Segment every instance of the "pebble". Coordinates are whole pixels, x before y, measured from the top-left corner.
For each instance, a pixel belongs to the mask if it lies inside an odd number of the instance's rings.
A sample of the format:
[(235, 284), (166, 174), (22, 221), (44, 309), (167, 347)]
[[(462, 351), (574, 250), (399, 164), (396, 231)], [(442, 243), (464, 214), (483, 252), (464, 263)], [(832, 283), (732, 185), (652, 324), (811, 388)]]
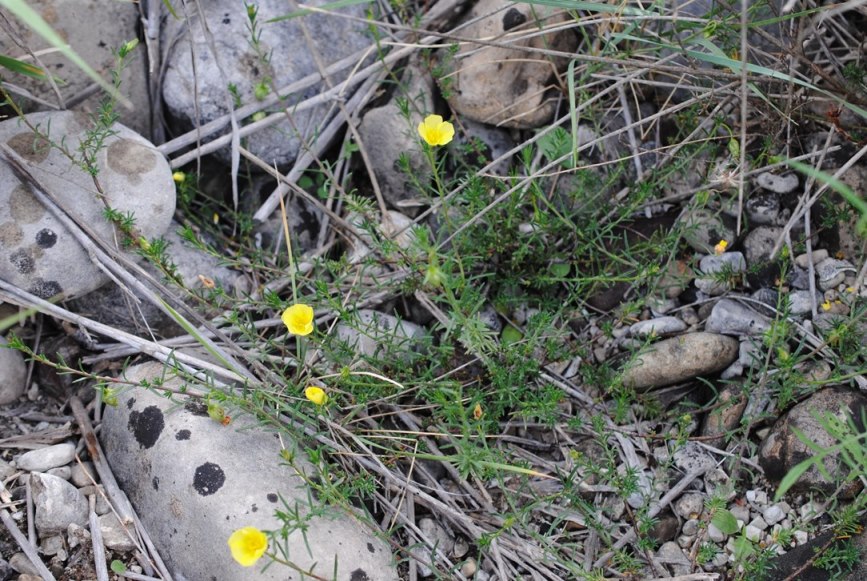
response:
[(62, 443), (27, 452), (21, 455), (16, 461), (18, 468), (24, 470), (32, 472), (44, 472), (50, 469), (67, 465), (74, 459), (75, 449), (75, 445), (71, 443)]
[(712, 541), (718, 543), (724, 542), (728, 536), (723, 532), (712, 523), (709, 523), (707, 530), (708, 538)]
[(686, 324), (681, 320), (673, 316), (666, 316), (640, 321), (630, 326), (629, 332), (632, 337), (663, 336), (673, 335), (686, 330)]
[(5, 480), (9, 477), (16, 472), (16, 468), (2, 459), (0, 459), (0, 480)]
[(660, 317), (676, 309), (679, 305), (679, 301), (676, 299), (666, 299), (654, 296), (647, 299), (647, 305), (651, 310), (654, 317)]
[(623, 372), (623, 384), (636, 389), (646, 389), (668, 385), (696, 377), (716, 373), (728, 366), (738, 356), (738, 340), (715, 333), (697, 332), (662, 340), (654, 344), (629, 363), (629, 367)]
[(686, 325), (690, 326), (697, 325), (701, 320), (698, 314), (694, 308), (690, 307), (686, 307), (680, 311), (680, 315), (681, 319)]
[(789, 272), (786, 279), (787, 284), (794, 289), (805, 290), (809, 290), (811, 278), (807, 270), (794, 266)]
[(88, 508), (87, 499), (72, 485), (59, 477), (38, 473), (32, 473), (30, 478), (35, 508), (35, 524), (40, 534), (60, 532), (65, 532), (71, 522), (84, 527), (88, 521)]
[(109, 513), (99, 517), (99, 525), (105, 547), (112, 550), (123, 552), (133, 551), (136, 547), (125, 528), (119, 521), (114, 513)]
[(770, 525), (760, 516), (756, 516), (749, 524), (749, 525), (763, 531), (767, 529)]
[(799, 183), (798, 176), (793, 173), (788, 173), (781, 175), (777, 175), (770, 172), (761, 172), (756, 178), (757, 185), (763, 189), (779, 194), (789, 194), (797, 188)]
[(750, 519), (750, 511), (748, 507), (735, 504), (729, 510), (734, 517), (738, 520), (744, 522), (748, 522)]
[(745, 207), (749, 220), (751, 224), (764, 225), (772, 224), (776, 223), (780, 215), (780, 201), (779, 196), (771, 192), (755, 192), (746, 202)]
[(25, 392), (25, 386), (27, 367), (22, 353), (17, 350), (6, 348), (8, 344), (4, 338), (0, 336), (0, 405), (10, 404), (19, 398)]
[[(814, 266), (829, 257), (829, 252), (825, 249), (814, 249), (812, 252), (812, 258)], [(808, 269), (810, 262), (810, 254), (805, 253), (796, 257), (794, 261), (797, 266), (803, 269)]]
[(476, 561), (471, 557), (465, 561), (460, 570), (462, 575), (469, 578), (474, 576), (478, 569)]
[(22, 577), (27, 576), (33, 576), (37, 581), (42, 579), (39, 572), (26, 555), (22, 552), (19, 552), (12, 555), (8, 562), (14, 570), (21, 574)]
[(773, 525), (780, 522), (785, 518), (786, 514), (780, 505), (776, 504), (773, 504), (764, 509), (762, 515), (764, 519), (768, 524)]
[(834, 288), (845, 281), (847, 272), (853, 273), (856, 272), (854, 265), (848, 261), (831, 258), (827, 258), (816, 264), (815, 269), (818, 280), (819, 287), (826, 291)]
[(716, 245), (724, 239), (730, 243), (736, 239), (734, 229), (729, 226), (727, 221), (723, 219), (721, 215), (704, 208), (688, 210), (681, 220), (684, 228), (684, 239), (691, 248), (704, 254), (712, 254)]
[(745, 238), (743, 242), (744, 255), (748, 264), (751, 268), (756, 267), (763, 267), (769, 259), (773, 249), (783, 232), (782, 228), (771, 226), (758, 226), (750, 231)]
[(687, 441), (684, 445), (678, 448), (673, 454), (674, 464), (685, 473), (692, 472), (701, 469), (709, 470), (715, 467), (717, 463), (715, 459), (697, 443), (692, 441)]
[(82, 544), (90, 541), (91, 535), (88, 529), (73, 523), (71, 523), (67, 529), (67, 536), (69, 547), (74, 548)]
[(762, 530), (752, 525), (747, 525), (744, 529), (744, 534), (747, 539), (751, 541), (756, 542), (760, 541), (762, 537)]
[(762, 490), (758, 489), (752, 489), (747, 491), (745, 495), (747, 500), (751, 503), (757, 505), (765, 505), (768, 501), (768, 497), (766, 492)]
[(92, 463), (89, 460), (81, 463), (76, 463), (72, 465), (70, 478), (72, 483), (79, 488), (91, 485), (96, 479), (96, 473)]
[(50, 475), (56, 476), (65, 480), (70, 480), (71, 474), (71, 470), (69, 466), (60, 466), (60, 467), (49, 469), (46, 473)]
[[(675, 514), (689, 522), (690, 519), (696, 519), (703, 512), (705, 495), (695, 492), (688, 492), (680, 496), (673, 506), (673, 510)], [(695, 534), (693, 533), (688, 533), (684, 525), (683, 534)]]
[(793, 532), (793, 536), (797, 545), (802, 545), (807, 543), (809, 539), (809, 536), (807, 532), (801, 530), (797, 530)]
[(672, 567), (672, 571), (675, 576), (686, 575), (691, 571), (692, 565), (689, 559), (682, 549), (674, 541), (670, 541), (663, 544), (657, 551), (656, 557), (659, 561)]
[(731, 299), (721, 299), (714, 306), (706, 323), (706, 331), (726, 335), (740, 336), (745, 335), (753, 336), (763, 334), (770, 326), (769, 318), (739, 302)]
[[(703, 275), (695, 280), (696, 287), (703, 292), (711, 296), (718, 296), (734, 288), (740, 281), (739, 275), (746, 271), (746, 262), (742, 253), (738, 252), (729, 252), (719, 255), (711, 255), (703, 257), (700, 262), (700, 270)], [(707, 276), (721, 273), (727, 273), (724, 279), (717, 276)]]
[(683, 523), (682, 532), (684, 536), (694, 537), (698, 533), (699, 523), (698, 519), (694, 518), (690, 518)]
[(399, 358), (405, 360), (412, 357), (413, 350), (419, 349), (423, 338), (426, 334), (425, 329), (409, 321), (401, 320), (389, 314), (367, 309), (361, 309), (356, 312), (356, 321), (351, 325), (347, 323), (340, 323), (336, 326), (334, 334), (339, 340), (344, 342), (360, 355)]
[(795, 290), (788, 293), (787, 297), (789, 301), (789, 313), (794, 316), (802, 316), (810, 314), (812, 311), (812, 294), (807, 290)]

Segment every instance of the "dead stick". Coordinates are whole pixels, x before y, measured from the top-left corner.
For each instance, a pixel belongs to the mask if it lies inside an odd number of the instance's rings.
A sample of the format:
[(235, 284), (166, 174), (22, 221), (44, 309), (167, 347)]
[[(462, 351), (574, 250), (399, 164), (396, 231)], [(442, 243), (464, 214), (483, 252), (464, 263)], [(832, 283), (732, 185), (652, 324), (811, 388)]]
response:
[(10, 534), (31, 562), (43, 579), (47, 581), (55, 581), (55, 578), (40, 559), (35, 548), (18, 528), (14, 521), (6, 509), (0, 510), (0, 518)]
[(95, 495), (89, 495), (89, 521), (96, 576), (98, 581), (109, 581), (108, 571), (106, 565), (106, 559), (105, 548), (103, 544), (99, 519), (95, 511), (95, 505), (96, 499)]

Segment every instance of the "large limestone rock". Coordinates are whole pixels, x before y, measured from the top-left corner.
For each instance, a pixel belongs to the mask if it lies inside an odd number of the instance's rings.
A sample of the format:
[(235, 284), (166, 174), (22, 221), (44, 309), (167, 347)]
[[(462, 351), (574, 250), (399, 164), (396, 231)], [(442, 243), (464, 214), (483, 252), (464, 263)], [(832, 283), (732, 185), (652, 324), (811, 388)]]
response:
[[(296, 575), (288, 569), (275, 563), (264, 572), (240, 567), (231, 557), (226, 541), (234, 530), (248, 525), (264, 530), (279, 530), (282, 524), (274, 515), (274, 510), (298, 509), (307, 530), (290, 532), (286, 542), (291, 560), (301, 568), (338, 581), (390, 581), (398, 579), (388, 546), (362, 525), (358, 518), (330, 508), (325, 516), (306, 516), (321, 505), (302, 478), (281, 459), (281, 440), (248, 417), (235, 418), (227, 427), (210, 418), (199, 402), (189, 402), (183, 406), (138, 387), (119, 396), (119, 406), (107, 408), (102, 426), (101, 440), (115, 476), (133, 504), (175, 578), (233, 581), (265, 580), (284, 581)], [(128, 381), (155, 380), (165, 376), (163, 365), (153, 362), (130, 367), (125, 374)], [(311, 477), (316, 470), (296, 452), (296, 463)], [(185, 383), (176, 377), (165, 381), (165, 387), (180, 389)], [(293, 443), (283, 434), (282, 443), (292, 451)]]

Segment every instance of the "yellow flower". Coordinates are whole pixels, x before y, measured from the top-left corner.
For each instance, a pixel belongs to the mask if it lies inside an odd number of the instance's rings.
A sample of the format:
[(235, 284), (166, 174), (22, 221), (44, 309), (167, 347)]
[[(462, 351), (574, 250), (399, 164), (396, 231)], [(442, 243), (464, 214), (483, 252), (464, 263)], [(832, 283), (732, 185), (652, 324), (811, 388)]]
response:
[(305, 336), (311, 334), (314, 328), (313, 321), (314, 313), (312, 308), (307, 305), (298, 303), (287, 308), (282, 314), (281, 319), (287, 327), (290, 333), (301, 336)]
[(185, 173), (181, 171), (177, 171), (172, 174), (172, 178), (174, 182), (179, 183), (183, 183), (186, 179), (186, 175)]
[(453, 139), (455, 131), (453, 126), (450, 122), (444, 121), (442, 117), (438, 115), (428, 115), (418, 127), (418, 132), (425, 142), (432, 146), (439, 146), (448, 144)]
[(821, 306), (824, 311), (828, 311), (831, 310), (832, 306), (830, 300), (827, 300), (821, 304)]
[(726, 250), (728, 246), (728, 242), (725, 240), (720, 240), (714, 247), (714, 252), (718, 255), (723, 254)]
[(305, 389), (305, 395), (308, 400), (317, 405), (320, 406), (324, 405), (328, 400), (328, 397), (324, 390), (318, 387), (314, 386), (310, 386)]
[(228, 542), (233, 558), (240, 564), (245, 567), (253, 566), (258, 559), (265, 553), (268, 544), (267, 537), (263, 532), (256, 528), (248, 526), (237, 530), (229, 537)]
[(480, 403), (476, 403), (476, 404), (473, 410), (473, 415), (474, 419), (479, 420), (482, 418), (484, 413), (482, 407)]

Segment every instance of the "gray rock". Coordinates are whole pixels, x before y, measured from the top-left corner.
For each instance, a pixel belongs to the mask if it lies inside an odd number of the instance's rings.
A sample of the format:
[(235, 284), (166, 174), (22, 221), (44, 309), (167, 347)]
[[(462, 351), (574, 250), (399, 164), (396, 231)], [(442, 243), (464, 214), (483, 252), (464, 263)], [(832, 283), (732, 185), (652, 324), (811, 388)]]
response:
[(94, 481), (98, 482), (98, 478), (92, 463), (89, 460), (81, 463), (76, 462), (72, 466), (70, 478), (71, 482), (76, 486), (80, 488), (86, 486), (92, 485)]
[(762, 334), (769, 328), (770, 322), (768, 318), (739, 302), (731, 299), (721, 299), (714, 306), (706, 322), (706, 331), (714, 333), (737, 336), (747, 335), (752, 336)]
[(832, 258), (827, 258), (815, 265), (815, 269), (818, 280), (819, 287), (826, 291), (834, 288), (843, 283), (847, 274), (855, 274), (856, 270), (853, 264), (845, 260), (839, 260)]
[[(297, 19), (267, 22), (292, 11), (283, 0), (258, 0), (259, 43), (270, 56), (271, 67), (261, 62), (250, 44), (249, 22), (244, 4), (231, 0), (212, 0), (203, 4), (207, 25), (213, 35), (217, 55), (213, 54), (205, 37), (198, 13), (192, 14), (189, 21), (168, 18), (163, 37), (168, 47), (170, 39), (177, 39), (165, 59), (163, 97), (169, 112), (189, 126), (204, 124), (226, 114), (232, 98), (226, 88), (233, 83), (242, 104), (256, 102), (255, 89), (268, 76), (276, 87), (283, 87), (318, 71), (313, 55), (314, 48), (325, 66), (362, 51), (372, 44), (363, 21), (365, 8), (359, 5), (329, 9), (334, 12), (362, 18), (361, 22), (324, 14), (304, 15), (304, 22), (311, 34), (315, 47), (309, 47)], [(246, 148), (270, 165), (286, 166), (297, 156), (301, 143), (292, 124), (285, 120), (247, 136)], [(324, 86), (317, 84), (286, 99), (283, 106), (288, 106), (295, 126), (307, 140), (314, 139), (317, 130), (321, 129), (327, 105), (301, 111), (292, 111), (292, 104), (321, 93)], [(346, 79), (348, 70), (330, 76), (334, 85)], [(218, 154), (228, 160), (229, 149), (224, 147)], [(309, 6), (321, 7), (328, 2), (315, 0)]]
[(687, 210), (681, 219), (684, 239), (693, 249), (704, 254), (714, 254), (714, 248), (720, 241), (724, 240), (730, 243), (735, 240), (735, 231), (721, 215), (704, 208)]
[(75, 452), (75, 445), (71, 443), (62, 443), (43, 448), (32, 450), (21, 455), (16, 462), (19, 469), (35, 472), (43, 472), (55, 467), (64, 466), (73, 461)]
[(649, 346), (646, 352), (638, 354), (623, 374), (623, 384), (638, 389), (646, 389), (668, 385), (699, 376), (712, 374), (720, 371), (730, 364), (738, 355), (738, 340), (717, 334), (702, 332), (697, 332), (663, 340)]
[[(136, 304), (122, 288), (112, 282), (71, 302), (74, 311), (115, 328), (148, 337), (153, 333), (163, 337), (177, 336), (186, 332), (174, 318), (134, 291), (142, 301)], [(180, 236), (180, 224), (173, 222), (162, 238), (168, 243), (166, 255), (177, 267), (177, 272), (187, 289), (197, 296), (211, 297), (219, 304), (219, 297), (205, 285), (219, 287), (228, 297), (239, 296), (249, 290), (246, 278), (240, 273), (225, 266), (222, 259), (196, 247)], [(158, 280), (165, 280), (165, 275), (151, 263), (144, 262), (141, 267)], [(203, 309), (201, 302), (188, 298), (188, 303)], [(216, 315), (220, 311), (212, 310), (210, 315)]]
[(760, 516), (758, 516), (751, 521), (750, 521), (748, 526), (754, 527), (756, 529), (763, 531), (767, 529), (770, 525)]
[(631, 336), (636, 337), (658, 336), (662, 337), (679, 333), (686, 330), (686, 324), (681, 320), (676, 317), (670, 316), (664, 316), (634, 323), (629, 329)]
[[(247, 581), (251, 573), (233, 561), (225, 543), (233, 531), (244, 526), (253, 526), (265, 531), (282, 528), (273, 512), (284, 509), (284, 501), (304, 519), (305, 532), (294, 530), (286, 541), (293, 562), (306, 571), (316, 564), (316, 571), (331, 577), (336, 562), (338, 581), (368, 578), (372, 581), (389, 581), (398, 579), (388, 546), (360, 524), (358, 519), (335, 509), (320, 517), (308, 514), (322, 506), (300, 476), (281, 459), (281, 449), (297, 450), (284, 432), (282, 443), (252, 417), (236, 416), (228, 427), (209, 418), (195, 403), (182, 407), (159, 395), (137, 388), (120, 395), (120, 406), (107, 408), (100, 437), (114, 474), (129, 497), (172, 574), (177, 578)], [(165, 376), (162, 364), (148, 363), (128, 368), (125, 379), (135, 383)], [(291, 573), (283, 567), (274, 565), (256, 577), (283, 581)], [(298, 469), (312, 476), (317, 471), (298, 450), (293, 456)], [(163, 384), (170, 389), (181, 389), (185, 382), (172, 377)]]
[[(515, 147), (516, 143), (509, 131), (493, 127), (487, 124), (476, 122), (470, 119), (461, 119), (461, 125), (465, 132), (458, 132), (452, 147), (462, 147), (474, 140), (484, 146), (484, 158), (477, 163), (480, 167), (500, 157)], [(509, 160), (505, 159), (494, 166), (488, 172), (501, 175), (507, 175), (509, 170)]]
[(8, 342), (0, 335), (0, 405), (5, 405), (13, 402), (19, 398), (24, 393), (27, 370), (23, 355), (20, 351), (7, 348)]
[(69, 466), (59, 466), (61, 467), (51, 468), (45, 472), (50, 475), (56, 476), (65, 480), (70, 480), (71, 476), (71, 470)]
[[(822, 426), (818, 418), (830, 413), (844, 421), (847, 416), (853, 417), (857, 423), (867, 411), (867, 398), (859, 393), (837, 388), (827, 388), (817, 392), (807, 399), (796, 405), (777, 421), (759, 448), (759, 463), (769, 481), (777, 483), (797, 464), (816, 453), (796, 435), (796, 430), (812, 443), (824, 449), (831, 448), (838, 443)], [(812, 465), (789, 490), (793, 493), (816, 491), (831, 493), (837, 489), (838, 483), (824, 477), (816, 467)], [(848, 473), (838, 453), (832, 453), (823, 458), (824, 467), (831, 476), (843, 477)], [(841, 493), (841, 498), (850, 498), (861, 484), (851, 483)]]
[[(830, 256), (826, 249), (814, 249), (812, 252), (813, 265), (817, 264)], [(810, 254), (805, 253), (796, 257), (794, 261), (797, 266), (803, 269), (808, 269), (810, 262)]]
[(32, 563), (29, 559), (23, 552), (19, 552), (12, 555), (12, 557), (8, 560), (10, 565), (14, 570), (23, 575), (30, 575), (38, 579), (42, 578), (39, 571)]
[[(406, 86), (406, 91), (397, 93), (384, 106), (368, 110), (364, 115), (358, 129), (362, 142), (367, 145), (367, 153), (384, 198), (392, 206), (400, 208), (402, 203), (414, 194), (422, 195), (413, 182), (413, 176), (423, 187), (430, 178), (430, 165), (423, 151), (417, 127), (426, 115), (434, 112), (433, 93), (433, 82), (428, 72), (419, 67), (411, 66), (405, 71), (402, 81)], [(407, 99), (410, 112), (409, 120), (405, 116), (397, 102), (397, 98)], [(409, 161), (409, 175), (400, 167), (399, 160), (403, 156)]]
[(792, 288), (800, 290), (809, 290), (810, 286), (810, 276), (807, 270), (794, 266), (790, 271), (787, 277), (787, 282)]
[(335, 337), (355, 350), (358, 354), (369, 357), (389, 358), (394, 357), (409, 358), (422, 347), (422, 341), (427, 334), (423, 327), (407, 321), (399, 320), (394, 316), (367, 309), (356, 311), (353, 323), (343, 322), (338, 324), (335, 329)]
[(793, 316), (804, 316), (810, 314), (812, 311), (812, 296), (810, 292), (806, 290), (792, 290), (787, 296), (789, 303), (789, 313)]
[(685, 473), (688, 473), (700, 469), (711, 469), (718, 464), (711, 455), (695, 442), (691, 441), (687, 441), (675, 450), (672, 456), (674, 461), (675, 466)]
[(689, 574), (692, 568), (692, 564), (687, 556), (682, 549), (678, 546), (676, 542), (670, 541), (663, 544), (657, 552), (656, 557), (660, 563), (667, 565), (671, 568), (672, 574), (676, 576)]
[(745, 205), (747, 215), (751, 224), (760, 225), (768, 225), (776, 223), (780, 216), (780, 200), (777, 194), (766, 192), (758, 192), (751, 195)]
[[(5, 163), (0, 163), (0, 250), (5, 256), (0, 262), (0, 277), (41, 298), (48, 298), (61, 294), (67, 298), (83, 295), (101, 286), (109, 279), (91, 260), (87, 253), (52, 213), (39, 203)], [(107, 204), (119, 212), (132, 214), (141, 236), (151, 239), (160, 236), (166, 231), (175, 208), (175, 187), (168, 162), (149, 142), (122, 125), (114, 125), (115, 134), (107, 138), (97, 157), (99, 180), (104, 190)], [(0, 122), (0, 139), (32, 164), (35, 177), (98, 236), (114, 245), (114, 226), (103, 217), (105, 205), (95, 193), (92, 177), (30, 131), (18, 118)], [(26, 118), (57, 143), (63, 142), (69, 150), (76, 151), (91, 123), (85, 116), (71, 112), (32, 113)], [(126, 252), (129, 259), (138, 260), (137, 254)]]
[(697, 535), (699, 527), (699, 522), (697, 518), (687, 518), (683, 525), (682, 530), (683, 535), (690, 537), (694, 537)]
[(779, 301), (779, 294), (776, 290), (768, 288), (760, 288), (750, 295), (754, 299), (773, 308), (777, 308)]
[(17, 471), (16, 468), (11, 465), (1, 458), (0, 459), (0, 480), (5, 480)]
[[(139, 6), (130, 2), (112, 2), (99, 6), (98, 10), (87, 0), (67, 0), (59, 3), (54, 0), (28, 0), (27, 4), (50, 23), (52, 27), (86, 63), (108, 80), (108, 71), (115, 68), (115, 53), (122, 45), (138, 36), (137, 30), (140, 25)], [(146, 48), (143, 43), (127, 58), (127, 64), (121, 74), (121, 94), (132, 102), (133, 110), (118, 104), (115, 110), (119, 115), (119, 121), (142, 135), (150, 135), (150, 100), (148, 96)], [(22, 24), (16, 19), (10, 19), (9, 24), (26, 46), (41, 52), (40, 59), (57, 81), (57, 86), (66, 104), (92, 86), (93, 80), (82, 72), (77, 66), (58, 50), (45, 51), (50, 45), (31, 28)], [(57, 105), (57, 99), (50, 85), (43, 80), (15, 74), (14, 84), (41, 99)], [(75, 104), (74, 110), (81, 113), (94, 113), (98, 108), (106, 93), (98, 91), (90, 97)], [(17, 45), (7, 41), (8, 37), (5, 33), (0, 40), (0, 54), (20, 54)], [(22, 98), (20, 102), (26, 112), (47, 109), (31, 100)]]
[(715, 437), (706, 441), (710, 445), (720, 447), (724, 445), (726, 435), (732, 432), (739, 424), (748, 400), (744, 395), (742, 389), (736, 385), (727, 384), (720, 390), (717, 400), (718, 405), (705, 416), (701, 432), (702, 437)]
[[(64, 549), (63, 537), (60, 535), (53, 535), (42, 538), (39, 544), (40, 552), (45, 555), (50, 556), (59, 555), (61, 560), (65, 561), (68, 555)], [(73, 524), (72, 526), (77, 526)]]
[(782, 228), (773, 226), (760, 226), (750, 231), (744, 240), (743, 244), (744, 252), (748, 265), (751, 267), (761, 266), (769, 260), (774, 246), (782, 234)]
[[(440, 524), (434, 519), (425, 517), (419, 520), (418, 525), (424, 539), (433, 544), (435, 548), (446, 555), (450, 554), (455, 544), (453, 536)], [(420, 577), (427, 577), (433, 574), (432, 566), (440, 560), (436, 556), (436, 552), (424, 544), (412, 548), (410, 552), (417, 560)]]
[(115, 514), (111, 513), (99, 517), (99, 525), (105, 547), (111, 550), (122, 552), (126, 552), (135, 550), (136, 546), (132, 540), (128, 531), (120, 522)]
[(762, 514), (764, 520), (767, 524), (772, 525), (779, 523), (786, 517), (786, 514), (779, 504), (774, 504), (767, 507)]
[(742, 253), (738, 252), (727, 252), (720, 255), (713, 254), (703, 257), (700, 262), (700, 270), (703, 275), (695, 280), (696, 287), (703, 292), (711, 296), (718, 296), (734, 288), (741, 280), (741, 274), (746, 271), (746, 262)]
[[(453, 75), (448, 99), (451, 107), (460, 115), (478, 122), (510, 128), (536, 128), (549, 121), (553, 114), (558, 99), (551, 90), (550, 80), (567, 66), (567, 60), (549, 56), (545, 60), (527, 59), (524, 48), (573, 52), (577, 46), (577, 38), (570, 29), (543, 35), (529, 35), (528, 40), (514, 39), (510, 46), (496, 47), (462, 43), (457, 55), (442, 55)], [(547, 27), (555, 26), (568, 18), (567, 13), (542, 6), (507, 2), (503, 0), (481, 0), (470, 11), (462, 21), (468, 24), (460, 30), (465, 38), (495, 38), (507, 32), (511, 34), (536, 30), (543, 24)]]
[[(703, 513), (705, 496), (698, 492), (686, 492), (673, 504), (673, 512), (684, 520), (696, 519)], [(684, 530), (683, 534), (691, 534)]]
[(478, 311), (477, 316), (488, 328), (497, 333), (502, 331), (503, 326), (498, 314), (492, 304), (486, 304)]
[(30, 479), (35, 508), (35, 525), (41, 535), (65, 532), (70, 524), (74, 523), (80, 526), (86, 526), (88, 519), (88, 505), (86, 499), (73, 485), (58, 477), (40, 473), (31, 473)]
[(753, 542), (759, 542), (763, 535), (762, 530), (750, 524), (749, 524), (744, 527), (743, 535), (749, 540)]
[(762, 172), (756, 176), (756, 184), (763, 189), (767, 190), (776, 194), (787, 194), (792, 192), (799, 186), (799, 180), (797, 174), (790, 172), (779, 176), (769, 172)]
[(734, 517), (744, 523), (748, 522), (750, 519), (750, 511), (748, 507), (736, 504), (729, 508), (729, 510)]
[(708, 537), (711, 541), (718, 543), (726, 542), (727, 535), (721, 531), (717, 526), (709, 522), (707, 531)]

